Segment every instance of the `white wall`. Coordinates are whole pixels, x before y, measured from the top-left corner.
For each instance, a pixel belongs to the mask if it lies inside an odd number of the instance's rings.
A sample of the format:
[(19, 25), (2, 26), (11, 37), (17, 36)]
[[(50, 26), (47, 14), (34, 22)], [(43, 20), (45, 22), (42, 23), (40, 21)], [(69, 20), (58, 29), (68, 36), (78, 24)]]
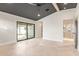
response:
[(59, 41), (62, 42), (63, 40), (63, 20), (74, 19), (75, 14), (76, 10), (77, 9), (69, 9), (61, 11), (60, 11), (52, 14), (44, 18), (43, 18), (39, 20), (43, 22), (43, 39), (55, 41)]
[[(16, 21), (20, 21), (30, 23), (34, 23), (36, 27), (37, 23), (36, 22), (30, 19), (24, 18), (17, 16), (6, 13), (0, 11), (0, 44), (8, 43), (15, 42), (16, 42)], [(39, 34), (37, 35), (35, 36), (38, 37), (39, 37), (40, 34)], [(36, 33), (38, 31), (37, 29)]]

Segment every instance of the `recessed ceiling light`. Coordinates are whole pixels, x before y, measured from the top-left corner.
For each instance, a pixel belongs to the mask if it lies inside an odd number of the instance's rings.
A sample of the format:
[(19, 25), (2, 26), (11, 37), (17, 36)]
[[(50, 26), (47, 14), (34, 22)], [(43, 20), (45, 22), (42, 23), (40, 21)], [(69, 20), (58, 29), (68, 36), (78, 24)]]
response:
[(64, 3), (64, 5), (67, 5), (69, 3)]
[(63, 8), (66, 9), (66, 7)]
[(40, 16), (39, 12), (37, 16)]
[(45, 11), (49, 11), (49, 9), (45, 9)]

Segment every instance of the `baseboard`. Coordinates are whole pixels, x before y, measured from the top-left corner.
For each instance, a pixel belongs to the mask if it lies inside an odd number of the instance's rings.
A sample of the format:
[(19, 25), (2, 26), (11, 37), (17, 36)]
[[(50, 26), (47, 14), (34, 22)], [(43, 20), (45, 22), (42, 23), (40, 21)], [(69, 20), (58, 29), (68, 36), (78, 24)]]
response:
[(63, 40), (54, 40), (44, 39), (42, 40), (47, 40), (57, 42), (63, 43)]
[(12, 41), (8, 42), (0, 43), (0, 46), (11, 44), (16, 43), (16, 41)]

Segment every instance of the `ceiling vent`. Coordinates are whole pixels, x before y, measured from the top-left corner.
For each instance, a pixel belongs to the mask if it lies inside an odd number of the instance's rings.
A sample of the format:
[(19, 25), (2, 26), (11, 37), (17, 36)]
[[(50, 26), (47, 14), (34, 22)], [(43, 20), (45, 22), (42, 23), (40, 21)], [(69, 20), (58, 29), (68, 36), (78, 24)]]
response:
[(37, 6), (42, 6), (39, 4), (37, 4)]
[(45, 9), (45, 11), (49, 11), (49, 9)]

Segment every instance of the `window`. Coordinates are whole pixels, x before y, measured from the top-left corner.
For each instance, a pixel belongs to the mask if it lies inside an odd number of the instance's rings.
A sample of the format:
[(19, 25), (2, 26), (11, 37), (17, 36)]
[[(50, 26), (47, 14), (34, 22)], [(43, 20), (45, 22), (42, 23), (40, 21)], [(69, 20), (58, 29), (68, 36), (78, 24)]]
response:
[(33, 38), (34, 36), (34, 25), (32, 24), (28, 24), (28, 38)]
[(30, 39), (35, 37), (35, 25), (33, 24), (21, 22), (18, 21), (17, 24), (17, 31), (18, 41), (23, 40)]

